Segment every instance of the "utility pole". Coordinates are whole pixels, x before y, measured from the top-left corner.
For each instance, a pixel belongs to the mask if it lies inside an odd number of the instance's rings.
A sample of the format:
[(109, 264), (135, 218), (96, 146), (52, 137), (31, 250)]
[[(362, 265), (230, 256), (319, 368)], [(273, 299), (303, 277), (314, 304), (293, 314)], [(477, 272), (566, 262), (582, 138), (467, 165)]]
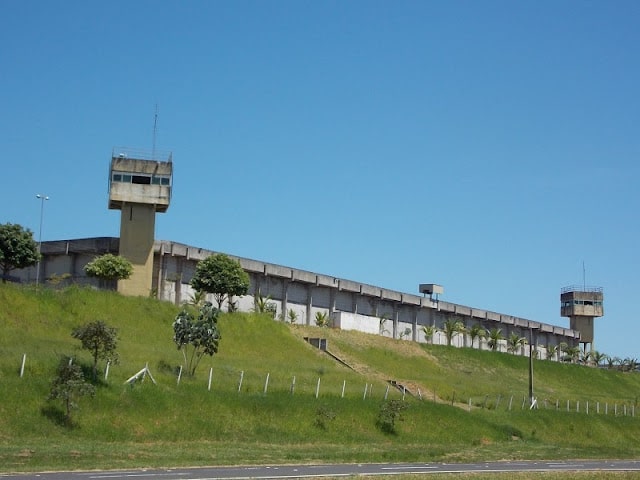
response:
[(42, 233), (43, 222), (44, 204), (45, 200), (49, 200), (49, 196), (38, 194), (35, 196), (41, 201), (40, 216), (39, 232), (38, 251), (38, 260), (36, 274), (36, 291), (39, 285), (40, 269), (41, 261), (40, 259), (41, 255)]

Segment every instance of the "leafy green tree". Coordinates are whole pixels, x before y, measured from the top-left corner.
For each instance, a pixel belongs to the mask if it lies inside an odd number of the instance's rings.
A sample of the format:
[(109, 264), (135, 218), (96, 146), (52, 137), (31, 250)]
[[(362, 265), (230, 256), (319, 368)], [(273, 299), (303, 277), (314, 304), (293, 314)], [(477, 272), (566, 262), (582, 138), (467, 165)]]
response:
[(485, 331), (483, 327), (479, 324), (474, 324), (468, 331), (471, 341), (471, 346), (473, 349), (475, 340), (477, 337), (479, 340), (479, 348), (481, 348), (481, 340), (485, 335)]
[(520, 336), (513, 331), (507, 340), (507, 351), (513, 354), (515, 354), (519, 348), (524, 346), (527, 342), (526, 338)]
[(239, 260), (234, 260), (224, 254), (214, 254), (197, 263), (194, 275), (191, 281), (191, 285), (194, 289), (201, 290), (214, 295), (219, 309), (225, 300), (234, 296), (242, 296), (247, 293), (249, 286), (249, 275), (241, 266)]
[(465, 330), (463, 323), (450, 318), (446, 320), (443, 324), (443, 332), (445, 336), (447, 342), (447, 346), (451, 346), (452, 341), (455, 336), (464, 332)]
[(65, 411), (65, 420), (70, 425), (72, 420), (71, 416), (72, 409), (78, 408), (77, 401), (80, 396), (91, 396), (95, 395), (95, 387), (85, 380), (81, 367), (72, 363), (69, 357), (63, 357), (57, 367), (56, 376), (52, 381), (50, 393), (48, 397), (49, 401), (58, 399), (62, 401)]
[(492, 328), (487, 333), (488, 341), (488, 345), (492, 351), (497, 351), (500, 341), (504, 339), (501, 329), (497, 328)]
[(200, 361), (204, 355), (212, 356), (218, 352), (221, 336), (218, 327), (218, 318), (220, 311), (212, 306), (211, 302), (206, 302), (199, 310), (197, 318), (189, 311), (185, 309), (178, 314), (173, 324), (174, 334), (173, 339), (179, 349), (182, 353), (186, 366), (186, 372), (189, 376), (193, 376)]
[(433, 325), (429, 325), (431, 326), (424, 326), (422, 327), (422, 331), (427, 342), (428, 343), (433, 343), (433, 338), (436, 332), (437, 332), (437, 328)]
[(558, 349), (558, 345), (547, 345), (546, 350), (547, 359), (551, 360), (555, 356), (557, 355)]
[(84, 266), (85, 273), (90, 277), (95, 277), (102, 281), (112, 281), (123, 280), (129, 278), (133, 271), (133, 266), (129, 260), (121, 256), (108, 253), (95, 258), (95, 259)]
[(37, 264), (40, 258), (37, 244), (33, 238), (33, 233), (28, 229), (24, 229), (21, 225), (15, 224), (8, 223), (4, 224), (0, 224), (0, 266), (2, 270), (2, 282), (5, 283), (10, 272), (15, 269), (22, 269)]
[(117, 330), (107, 325), (102, 321), (94, 321), (77, 328), (72, 331), (72, 337), (81, 340), (82, 348), (87, 350), (91, 353), (93, 360), (93, 364), (92, 368), (94, 380), (97, 380), (97, 365), (100, 358), (115, 364), (118, 362), (118, 355), (116, 351), (117, 345)]

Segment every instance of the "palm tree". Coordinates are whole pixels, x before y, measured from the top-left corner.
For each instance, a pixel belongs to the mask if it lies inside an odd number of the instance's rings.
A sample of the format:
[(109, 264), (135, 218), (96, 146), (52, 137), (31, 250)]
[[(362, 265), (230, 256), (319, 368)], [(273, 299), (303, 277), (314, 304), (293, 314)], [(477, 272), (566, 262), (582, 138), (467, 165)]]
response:
[(623, 371), (633, 371), (637, 368), (638, 364), (638, 360), (635, 358), (630, 357), (626, 357), (623, 361), (622, 365), (621, 366)]
[(621, 364), (622, 366), (623, 361), (620, 357), (614, 356), (615, 357), (610, 357), (608, 361), (609, 368), (612, 368), (621, 369)]
[(465, 331), (465, 328), (462, 322), (451, 319), (447, 319), (443, 325), (443, 332), (446, 338), (447, 342), (447, 346), (451, 346), (452, 340), (454, 336)]
[(436, 332), (437, 332), (437, 328), (435, 326), (431, 325), (432, 326), (424, 326), (422, 327), (422, 331), (427, 342), (427, 343), (431, 343), (433, 342), (433, 338)]
[(317, 311), (315, 315), (315, 320), (316, 326), (323, 327), (329, 327), (331, 324), (331, 320), (329, 316), (328, 312), (325, 312)]
[(298, 314), (295, 310), (291, 309), (290, 308), (287, 314), (288, 319), (290, 324), (296, 324), (298, 318)]
[(188, 296), (190, 297), (184, 303), (184, 304), (198, 309), (203, 306), (206, 299), (206, 292), (202, 290), (196, 290)]
[(258, 295), (254, 297), (254, 311), (257, 313), (267, 313), (267, 307), (271, 298), (271, 296), (264, 297), (259, 293)]
[(564, 350), (565, 355), (563, 359), (564, 361), (568, 361), (572, 363), (576, 363), (580, 356), (580, 347), (578, 346), (574, 346), (572, 347), (566, 346)]
[(586, 365), (588, 365), (590, 361), (592, 358), (592, 351), (583, 351), (580, 353), (579, 360), (580, 362)]
[(547, 358), (548, 360), (552, 360), (555, 355), (557, 354), (558, 350), (558, 345), (547, 345), (546, 350), (547, 354)]
[(468, 331), (468, 333), (471, 339), (471, 346), (473, 349), (475, 340), (477, 337), (479, 340), (479, 348), (481, 349), (482, 346), (481, 339), (485, 336), (486, 332), (483, 327), (479, 324), (474, 324)]
[(385, 328), (386, 323), (389, 319), (387, 314), (386, 313), (379, 317), (379, 333), (380, 335), (384, 335), (385, 333), (389, 333), (389, 330)]
[(600, 365), (605, 363), (608, 359), (608, 355), (602, 352), (596, 351), (595, 350), (591, 352), (591, 357), (596, 365), (596, 366), (600, 366)]
[(525, 345), (527, 341), (525, 337), (520, 337), (516, 332), (512, 332), (507, 341), (507, 351), (513, 354), (515, 354), (518, 348)]
[(499, 345), (499, 341), (504, 339), (504, 336), (502, 334), (501, 329), (497, 328), (493, 328), (487, 332), (488, 339), (488, 345), (492, 351), (497, 351)]

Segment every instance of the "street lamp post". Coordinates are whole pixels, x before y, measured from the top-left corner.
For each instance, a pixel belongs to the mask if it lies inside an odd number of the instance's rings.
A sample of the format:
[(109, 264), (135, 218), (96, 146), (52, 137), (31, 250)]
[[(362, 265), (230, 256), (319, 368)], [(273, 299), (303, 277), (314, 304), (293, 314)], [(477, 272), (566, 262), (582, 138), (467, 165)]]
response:
[(36, 289), (38, 288), (39, 282), (40, 270), (41, 258), (40, 260), (41, 255), (42, 233), (43, 222), (44, 204), (45, 200), (49, 200), (49, 196), (38, 194), (35, 196), (41, 201), (40, 216), (39, 232), (38, 251), (38, 260), (36, 274)]
[(533, 328), (530, 327), (529, 334), (529, 389), (530, 409), (535, 408), (537, 403), (534, 396), (533, 385)]

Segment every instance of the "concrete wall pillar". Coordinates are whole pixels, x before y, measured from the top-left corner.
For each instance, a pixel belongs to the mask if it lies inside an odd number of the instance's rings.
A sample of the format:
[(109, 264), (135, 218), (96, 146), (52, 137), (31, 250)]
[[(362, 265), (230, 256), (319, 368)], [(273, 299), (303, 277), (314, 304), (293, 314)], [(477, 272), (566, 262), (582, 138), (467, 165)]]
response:
[(393, 318), (393, 337), (394, 339), (398, 338), (398, 324), (399, 312), (397, 306), (394, 305), (393, 308), (393, 314), (392, 312)]
[(335, 307), (336, 303), (336, 294), (337, 290), (334, 288), (330, 288), (330, 296), (329, 301), (330, 299), (329, 311), (329, 315), (331, 315), (336, 311)]
[(313, 302), (313, 286), (309, 285), (307, 289), (307, 295), (306, 316), (306, 324), (307, 326), (311, 325), (312, 308)]
[(282, 299), (281, 303), (282, 317), (283, 321), (286, 321), (287, 316), (288, 302), (288, 291), (289, 283), (291, 283), (287, 280), (282, 280)]
[(175, 294), (174, 305), (180, 305), (182, 298), (182, 291), (183, 269), (183, 263), (184, 261), (182, 257), (176, 257), (176, 267), (175, 290)]

